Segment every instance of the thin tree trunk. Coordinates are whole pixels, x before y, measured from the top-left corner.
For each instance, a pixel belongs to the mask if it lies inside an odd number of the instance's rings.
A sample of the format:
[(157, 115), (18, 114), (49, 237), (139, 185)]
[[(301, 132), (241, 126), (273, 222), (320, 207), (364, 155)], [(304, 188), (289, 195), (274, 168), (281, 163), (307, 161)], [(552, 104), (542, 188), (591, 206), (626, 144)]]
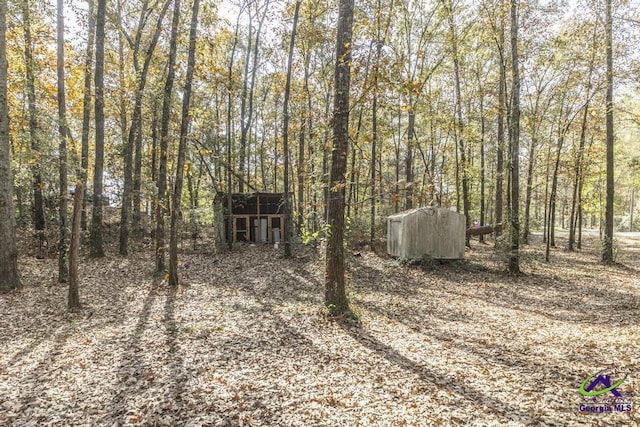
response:
[[(231, 128), (232, 124), (232, 100), (233, 78), (233, 65), (238, 41), (240, 22), (243, 8), (238, 14), (228, 70), (227, 91), (227, 115), (226, 119), (227, 157), (227, 166), (229, 169), (227, 172), (227, 224), (228, 248), (230, 251), (233, 247), (233, 243), (235, 236), (233, 236), (232, 197), (233, 190), (232, 185), (232, 132)], [(277, 167), (277, 157), (275, 162)]]
[(68, 301), (68, 310), (73, 312), (81, 308), (79, 293), (79, 286), (78, 273), (80, 238), (82, 203), (84, 192), (83, 184), (80, 180), (76, 185), (75, 192), (72, 219), (72, 228), (69, 255), (69, 278)]
[[(480, 225), (485, 225), (486, 219), (486, 200), (485, 165), (485, 136), (486, 132), (485, 127), (484, 104), (484, 91), (480, 95), (480, 114), (481, 126), (480, 149)], [(479, 243), (484, 243), (484, 235), (479, 235)]]
[(22, 4), (23, 19), (24, 41), (25, 64), (27, 97), (29, 120), (29, 136), (34, 159), (33, 167), (34, 217), (34, 226), (38, 243), (37, 258), (44, 258), (45, 224), (43, 186), (44, 186), (40, 169), (41, 165), (40, 156), (40, 142), (38, 134), (38, 114), (36, 104), (35, 77), (35, 63), (33, 51), (33, 43), (31, 31), (31, 19), (30, 4), (29, 0), (24, 0)]
[(6, 32), (6, 22), (7, 2), (0, 1), (0, 219), (0, 268), (0, 292), (5, 292), (22, 287), (18, 270), (18, 253), (16, 241), (16, 229), (15, 212), (13, 198), (14, 191), (13, 184), (13, 176), (11, 170), (8, 112), (7, 83), (7, 55)]
[(291, 257), (292, 253), (292, 214), (289, 183), (289, 147), (288, 143), (289, 127), (289, 103), (291, 84), (291, 78), (293, 61), (293, 57), (301, 0), (297, 0), (295, 7), (293, 25), (290, 41), (288, 58), (287, 73), (284, 95), (283, 110), (283, 139), (284, 161), (284, 202), (285, 224), (284, 236), (285, 238), (285, 257)]
[(91, 93), (94, 43), (95, 25), (94, 0), (88, 0), (88, 38), (84, 68), (83, 112), (82, 130), (81, 137), (81, 169), (80, 173), (84, 191), (82, 208), (81, 225), (82, 230), (87, 230), (87, 215), (86, 210), (87, 200), (86, 193), (88, 175), (89, 153), (89, 139), (90, 127), (92, 94)]
[(511, 240), (509, 260), (509, 271), (512, 275), (520, 273), (519, 256), (520, 223), (519, 222), (519, 143), (520, 121), (520, 86), (518, 44), (518, 0), (511, 0), (511, 41), (512, 63), (512, 99), (510, 120), (511, 134), (511, 149), (510, 153), (511, 173), (511, 191), (510, 226)]
[[(304, 207), (305, 205), (304, 200), (305, 192), (304, 192), (306, 173), (305, 142), (307, 122), (309, 121), (311, 113), (310, 104), (305, 107), (307, 111), (303, 111), (299, 137), (298, 152), (298, 185), (297, 228), (298, 235), (301, 235), (303, 229), (306, 229), (304, 222), (305, 222)], [(305, 59), (304, 84), (304, 89), (307, 99), (310, 95), (309, 90), (309, 68), (310, 54)]]
[(174, 0), (174, 7), (172, 20), (169, 50), (168, 71), (163, 94), (163, 101), (161, 125), (160, 146), (157, 189), (156, 206), (155, 205), (156, 215), (155, 249), (156, 255), (156, 272), (160, 273), (165, 270), (165, 227), (164, 216), (168, 206), (165, 202), (167, 198), (167, 167), (169, 132), (169, 125), (171, 120), (173, 87), (175, 78), (175, 74), (178, 30), (180, 15), (180, 0)]
[(93, 185), (93, 204), (91, 230), (90, 242), (91, 248), (90, 252), (93, 257), (104, 257), (103, 240), (102, 230), (103, 212), (102, 206), (104, 155), (104, 133), (105, 129), (104, 104), (104, 90), (105, 32), (106, 0), (97, 0), (96, 35), (96, 56), (95, 79), (95, 156), (94, 176)]
[(537, 138), (534, 133), (532, 136), (531, 143), (529, 150), (529, 157), (528, 162), (527, 177), (525, 205), (524, 228), (522, 235), (522, 240), (524, 244), (528, 244), (528, 240), (530, 233), (530, 211), (532, 196), (533, 180), (533, 176), (535, 161), (535, 149), (537, 145)]
[(346, 295), (345, 278), (344, 238), (345, 224), (345, 177), (346, 171), (349, 128), (349, 103), (351, 48), (353, 30), (354, 0), (340, 0), (336, 45), (335, 90), (332, 162), (330, 182), (331, 187), (329, 200), (328, 215), (329, 234), (326, 251), (325, 286), (325, 303), (332, 315), (341, 315), (349, 312), (349, 307)]
[(67, 142), (68, 130), (66, 116), (65, 87), (64, 52), (64, 5), (63, 0), (57, 0), (57, 78), (59, 146), (59, 188), (60, 192), (59, 209), (59, 222), (58, 267), (58, 279), (59, 283), (66, 283), (68, 279), (69, 273), (67, 261), (67, 207), (68, 203), (67, 174)]
[[(470, 210), (468, 170), (469, 167), (465, 151), (464, 130), (464, 125), (462, 113), (462, 99), (460, 70), (458, 54), (458, 44), (453, 13), (453, 6), (451, 2), (449, 13), (449, 28), (451, 37), (453, 53), (454, 77), (455, 83), (456, 105), (456, 119), (457, 123), (455, 132), (459, 154), (462, 176), (462, 180), (463, 212), (465, 216), (465, 229), (470, 228), (469, 208)], [(466, 245), (469, 246), (469, 236), (466, 234)], [(514, 43), (512, 34), (512, 45)]]
[(189, 49), (182, 108), (182, 120), (180, 130), (180, 137), (176, 170), (176, 177), (173, 195), (171, 215), (170, 250), (169, 281), (169, 286), (177, 287), (179, 283), (177, 270), (178, 258), (178, 234), (180, 211), (181, 209), (180, 204), (181, 200), (185, 158), (187, 147), (187, 136), (190, 119), (189, 112), (193, 75), (195, 66), (196, 44), (197, 28), (198, 24), (199, 0), (194, 0), (193, 5), (192, 17), (189, 36)]
[(612, 0), (606, 0), (606, 15), (605, 32), (607, 65), (606, 94), (606, 193), (605, 226), (604, 231), (602, 261), (609, 264), (614, 263), (613, 246), (614, 216), (614, 142), (613, 105), (613, 76), (612, 17)]
[[(504, 20), (501, 16), (500, 21), (499, 36), (499, 57), (500, 61), (498, 97), (497, 140), (496, 163), (496, 171), (495, 224), (502, 224), (503, 220), (503, 203), (504, 191), (503, 187), (504, 175), (504, 117), (506, 109), (506, 67), (504, 55), (505, 39), (505, 29)], [(500, 235), (500, 231), (495, 232), (496, 237)], [(495, 243), (498, 244), (499, 240), (496, 238)]]

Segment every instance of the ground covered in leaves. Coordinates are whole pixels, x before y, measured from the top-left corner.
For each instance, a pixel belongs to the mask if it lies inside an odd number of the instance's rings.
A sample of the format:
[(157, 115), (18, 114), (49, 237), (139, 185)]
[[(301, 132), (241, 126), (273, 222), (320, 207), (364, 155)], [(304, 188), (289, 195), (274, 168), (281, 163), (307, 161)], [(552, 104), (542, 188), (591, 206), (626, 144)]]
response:
[[(231, 253), (216, 253), (207, 245), (181, 254), (181, 286), (174, 290), (152, 275), (153, 260), (150, 251), (140, 251), (126, 258), (86, 259), (81, 264), (81, 298), (85, 306), (79, 314), (66, 312), (66, 287), (55, 284), (56, 260), (21, 259), (25, 289), (0, 297), (0, 425), (188, 425), (301, 426), (562, 425), (639, 425), (640, 392), (640, 282), (638, 240), (620, 239), (620, 266), (600, 266), (594, 242), (580, 254), (554, 248), (550, 265), (544, 262), (540, 242), (523, 251), (523, 276), (513, 278), (501, 272), (501, 261), (490, 246), (475, 244), (463, 262), (408, 265), (371, 252), (349, 253), (350, 298), (361, 321), (329, 321), (323, 308), (323, 263), (317, 248), (299, 247), (291, 260), (269, 246), (240, 246)], [(619, 391), (636, 406), (631, 413), (580, 414), (580, 383), (588, 376), (610, 366), (615, 375), (629, 374)]]

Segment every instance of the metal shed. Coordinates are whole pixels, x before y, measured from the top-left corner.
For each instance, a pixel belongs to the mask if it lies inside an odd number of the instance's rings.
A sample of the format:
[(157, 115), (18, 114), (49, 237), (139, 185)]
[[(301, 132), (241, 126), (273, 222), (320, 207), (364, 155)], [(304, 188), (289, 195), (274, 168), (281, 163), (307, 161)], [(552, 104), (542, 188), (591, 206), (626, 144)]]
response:
[(388, 217), (387, 238), (387, 253), (396, 257), (412, 259), (418, 259), (426, 256), (436, 259), (460, 259), (464, 258), (465, 242), (465, 233), (466, 227), (465, 216), (449, 209), (436, 207), (423, 207), (409, 210), (392, 215)]

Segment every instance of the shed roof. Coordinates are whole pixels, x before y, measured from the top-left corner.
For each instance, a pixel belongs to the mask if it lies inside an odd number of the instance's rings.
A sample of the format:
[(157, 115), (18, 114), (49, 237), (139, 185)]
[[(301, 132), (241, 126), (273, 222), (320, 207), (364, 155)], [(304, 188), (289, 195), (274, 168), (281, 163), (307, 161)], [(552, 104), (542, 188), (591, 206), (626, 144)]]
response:
[(388, 217), (390, 219), (399, 219), (403, 217), (409, 216), (420, 213), (425, 214), (431, 214), (437, 211), (444, 211), (449, 212), (455, 214), (460, 214), (448, 208), (438, 207), (433, 207), (429, 206), (427, 207), (423, 207), (415, 208), (407, 210), (393, 214)]

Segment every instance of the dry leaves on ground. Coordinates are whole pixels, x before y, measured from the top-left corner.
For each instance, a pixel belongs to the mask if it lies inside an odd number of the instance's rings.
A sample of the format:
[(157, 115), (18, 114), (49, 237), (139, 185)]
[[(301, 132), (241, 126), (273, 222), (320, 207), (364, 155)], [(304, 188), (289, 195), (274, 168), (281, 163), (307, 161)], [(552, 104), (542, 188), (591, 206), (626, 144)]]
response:
[(630, 401), (640, 392), (640, 274), (635, 268), (637, 241), (630, 241), (626, 266), (602, 267), (593, 251), (575, 254), (555, 249), (550, 266), (541, 260), (539, 245), (524, 251), (524, 276), (514, 278), (500, 272), (492, 248), (476, 244), (463, 262), (408, 266), (367, 251), (350, 259), (350, 297), (361, 322), (329, 321), (322, 307), (324, 266), (316, 250), (302, 246), (291, 260), (269, 246), (244, 246), (231, 253), (182, 253), (180, 270), (183, 285), (173, 290), (153, 279), (151, 254), (141, 252), (128, 258), (86, 259), (81, 266), (81, 298), (85, 306), (79, 314), (66, 313), (66, 288), (53, 284), (55, 260), (21, 259), (26, 287), (21, 292), (0, 296), (0, 425), (242, 425), (246, 426), (371, 425), (389, 426), (474, 425), (638, 425), (640, 418), (636, 409), (631, 413), (580, 414), (579, 384), (587, 376), (609, 365), (629, 376), (620, 389)]

